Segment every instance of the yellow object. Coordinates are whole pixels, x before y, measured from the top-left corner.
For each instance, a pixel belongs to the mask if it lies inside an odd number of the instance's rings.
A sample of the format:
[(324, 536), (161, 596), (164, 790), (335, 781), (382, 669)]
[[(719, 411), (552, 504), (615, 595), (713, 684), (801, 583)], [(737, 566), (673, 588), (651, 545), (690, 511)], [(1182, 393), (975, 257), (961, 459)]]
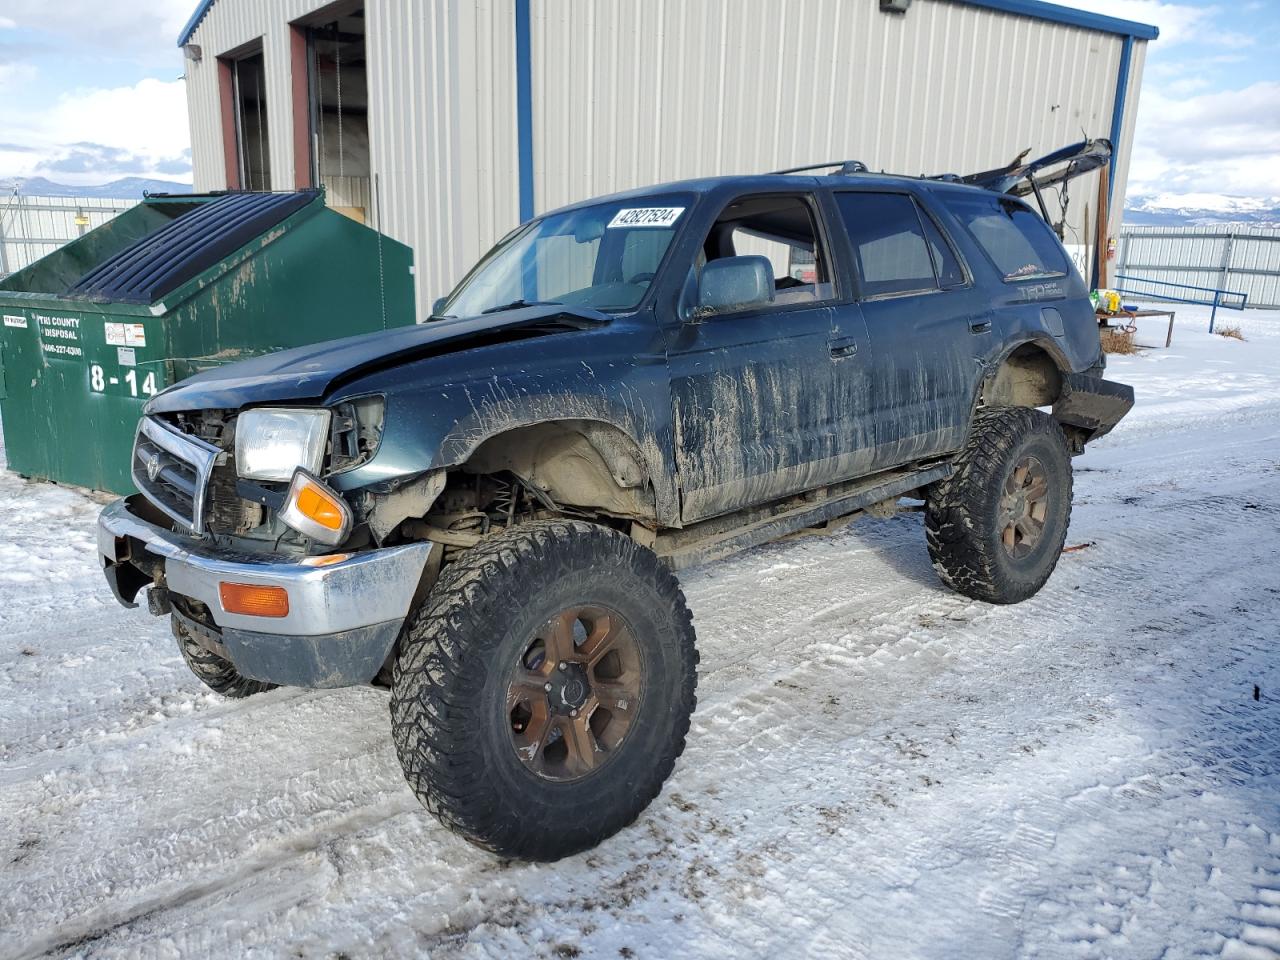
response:
[(1121, 306), (1121, 298), (1119, 293), (1115, 291), (1107, 290), (1101, 292), (1099, 303), (1100, 307), (1104, 312), (1112, 314), (1120, 312)]
[(352, 554), (348, 553), (333, 554), (305, 557), (299, 561), (300, 565), (312, 567), (320, 567), (327, 566), (343, 562), (351, 558)]
[(337, 531), (342, 529), (344, 522), (344, 514), (334, 495), (318, 483), (304, 478), (301, 483), (295, 485), (295, 507), (301, 514), (327, 530)]

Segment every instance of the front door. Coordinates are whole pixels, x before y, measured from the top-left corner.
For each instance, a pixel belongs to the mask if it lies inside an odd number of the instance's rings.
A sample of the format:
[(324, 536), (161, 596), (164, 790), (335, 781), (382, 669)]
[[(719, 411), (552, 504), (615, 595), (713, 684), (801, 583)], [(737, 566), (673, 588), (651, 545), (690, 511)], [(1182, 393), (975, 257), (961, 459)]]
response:
[(835, 468), (835, 421), (832, 392), (832, 305), (838, 296), (812, 195), (743, 196), (729, 204), (712, 227), (701, 249), (696, 274), (704, 261), (739, 255), (764, 255), (773, 266), (774, 301), (683, 323), (670, 334), (668, 349), (677, 464), (682, 486), (682, 520), (689, 522), (761, 503), (830, 481)]

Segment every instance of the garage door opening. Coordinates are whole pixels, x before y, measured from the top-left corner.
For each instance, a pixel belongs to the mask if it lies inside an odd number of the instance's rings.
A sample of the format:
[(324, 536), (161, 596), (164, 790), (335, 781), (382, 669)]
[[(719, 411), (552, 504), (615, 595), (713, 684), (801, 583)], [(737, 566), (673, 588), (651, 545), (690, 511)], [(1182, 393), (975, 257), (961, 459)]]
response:
[(309, 112), (311, 136), (312, 182), (325, 187), (328, 206), (365, 224), (370, 221), (371, 201), (368, 100), (364, 10), (361, 5), (343, 4), (325, 9), (318, 17), (299, 26), (306, 33)]
[(224, 121), (224, 135), (229, 133), (227, 171), (228, 187), (257, 191), (271, 191), (270, 139), (268, 134), (267, 93), (264, 56), (260, 44), (239, 56), (221, 58), (220, 64), (223, 89)]

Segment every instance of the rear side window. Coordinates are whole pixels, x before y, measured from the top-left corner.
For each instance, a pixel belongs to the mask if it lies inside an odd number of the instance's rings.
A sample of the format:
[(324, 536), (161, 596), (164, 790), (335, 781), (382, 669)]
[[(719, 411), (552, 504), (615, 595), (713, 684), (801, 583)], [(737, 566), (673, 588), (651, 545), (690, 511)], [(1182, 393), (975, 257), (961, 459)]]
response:
[(946, 194), (941, 200), (969, 231), (1007, 282), (1066, 275), (1069, 266), (1062, 248), (1043, 219), (1019, 202), (1008, 198), (978, 194)]
[(836, 192), (835, 198), (853, 247), (864, 296), (872, 297), (935, 291), (942, 287), (953, 286), (964, 283), (963, 273), (953, 253), (937, 228), (909, 195), (886, 193)]
[(944, 290), (965, 285), (965, 275), (953, 251), (928, 213), (922, 210), (921, 219), (939, 284)]

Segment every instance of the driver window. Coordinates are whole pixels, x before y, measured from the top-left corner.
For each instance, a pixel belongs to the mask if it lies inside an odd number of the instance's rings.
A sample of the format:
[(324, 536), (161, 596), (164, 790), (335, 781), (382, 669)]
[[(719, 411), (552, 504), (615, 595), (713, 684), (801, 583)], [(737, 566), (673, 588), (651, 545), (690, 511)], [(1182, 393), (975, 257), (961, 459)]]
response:
[(831, 279), (830, 262), (825, 251), (810, 202), (800, 196), (757, 196), (738, 199), (725, 209), (709, 232), (703, 251), (707, 260), (744, 255), (762, 255), (769, 259), (773, 267), (776, 305), (819, 302), (834, 298), (835, 292)]

